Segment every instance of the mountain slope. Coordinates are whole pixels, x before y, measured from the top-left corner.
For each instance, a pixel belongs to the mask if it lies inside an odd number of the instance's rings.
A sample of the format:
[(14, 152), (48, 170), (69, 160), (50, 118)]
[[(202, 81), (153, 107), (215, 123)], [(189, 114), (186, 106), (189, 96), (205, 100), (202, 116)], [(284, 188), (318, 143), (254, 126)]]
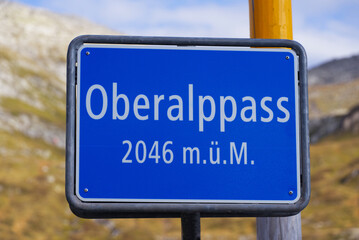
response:
[[(353, 132), (357, 132), (355, 126), (359, 124), (359, 120), (350, 116), (353, 115), (353, 111), (358, 108), (359, 104), (359, 56), (353, 56), (349, 58), (338, 59), (324, 63), (321, 65), (309, 71), (309, 112), (310, 124), (311, 142), (313, 143), (317, 142), (324, 137), (334, 133), (351, 131)], [(353, 119), (350, 121), (347, 119)]]
[(355, 55), (347, 58), (337, 59), (329, 61), (309, 70), (309, 85), (316, 85), (335, 84), (349, 82), (353, 81), (355, 79), (359, 79), (359, 55)]
[[(22, 239), (159, 239), (181, 239), (180, 219), (170, 219), (85, 220), (75, 217), (70, 211), (64, 195), (65, 154), (64, 150), (65, 138), (65, 73), (67, 44), (77, 35), (94, 33), (99, 34), (118, 34), (110, 30), (77, 18), (55, 14), (41, 9), (32, 8), (12, 2), (0, 0), (0, 184), (0, 238), (5, 240)], [(355, 233), (359, 224), (358, 197), (358, 148), (359, 140), (357, 135), (348, 134), (332, 136), (312, 146), (312, 198), (308, 208), (302, 213), (303, 233), (304, 239), (357, 239)], [(357, 81), (345, 81), (340, 83), (318, 84), (310, 86), (311, 117), (320, 118), (345, 114), (358, 103)], [(214, 218), (202, 220), (202, 239), (255, 239), (255, 218)], [(358, 117), (354, 111), (347, 115), (345, 126), (357, 127), (352, 124)]]
[(99, 34), (114, 34), (115, 32), (78, 18), (62, 16), (40, 9), (30, 8), (14, 2), (0, 0), (0, 109), (0, 129), (9, 132), (18, 131), (32, 138), (38, 138), (62, 148), (65, 146), (65, 87), (66, 55), (68, 43), (75, 37), (82, 34), (94, 33)]
[(359, 104), (359, 78), (357, 79), (353, 79), (349, 82), (320, 85), (310, 86), (309, 89), (309, 95), (310, 119), (316, 119), (324, 117), (329, 116), (343, 115), (348, 113), (352, 108)]
[(348, 113), (354, 107), (359, 104), (359, 55), (351, 57), (329, 61), (309, 70), (309, 96), (310, 118), (313, 119), (319, 119), (325, 117), (343, 115)]

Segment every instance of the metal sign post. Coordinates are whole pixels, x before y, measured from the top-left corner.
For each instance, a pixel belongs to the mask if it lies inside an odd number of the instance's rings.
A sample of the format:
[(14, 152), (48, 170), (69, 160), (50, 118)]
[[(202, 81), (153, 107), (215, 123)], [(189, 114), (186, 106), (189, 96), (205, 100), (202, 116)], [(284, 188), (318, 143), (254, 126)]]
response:
[(182, 214), (181, 218), (182, 236), (182, 240), (199, 240), (200, 238), (200, 214), (198, 213), (184, 213), (186, 214)]
[[(249, 0), (250, 30), (251, 38), (270, 38), (283, 39), (293, 39), (292, 20), (292, 13), (291, 0)], [(257, 218), (257, 240), (271, 239), (275, 239), (279, 238), (284, 239), (301, 239), (301, 218), (300, 213), (289, 218)]]
[(183, 227), (188, 220), (196, 222), (199, 230), (199, 217), (236, 216), (286, 216), (298, 213), (308, 204), (310, 191), (309, 172), (309, 152), (306, 55), (302, 46), (294, 41), (284, 40), (192, 38), (110, 36), (82, 36), (73, 40), (69, 47), (67, 71), (67, 117), (66, 196), (72, 210), (76, 215), (87, 218), (148, 217), (182, 217)]

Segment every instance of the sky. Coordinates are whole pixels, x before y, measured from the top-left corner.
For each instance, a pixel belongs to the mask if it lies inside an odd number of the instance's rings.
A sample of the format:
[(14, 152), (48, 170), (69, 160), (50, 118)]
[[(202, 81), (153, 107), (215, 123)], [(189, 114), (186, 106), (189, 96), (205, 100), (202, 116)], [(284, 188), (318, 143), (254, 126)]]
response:
[[(79, 16), (121, 32), (128, 35), (202, 37), (224, 37), (249, 38), (248, 0), (100, 0), (16, 0), (23, 3), (47, 9), (62, 14)], [(331, 59), (346, 57), (359, 54), (359, 0), (292, 0), (293, 30), (294, 39), (302, 44), (307, 50), (309, 66), (313, 67)]]

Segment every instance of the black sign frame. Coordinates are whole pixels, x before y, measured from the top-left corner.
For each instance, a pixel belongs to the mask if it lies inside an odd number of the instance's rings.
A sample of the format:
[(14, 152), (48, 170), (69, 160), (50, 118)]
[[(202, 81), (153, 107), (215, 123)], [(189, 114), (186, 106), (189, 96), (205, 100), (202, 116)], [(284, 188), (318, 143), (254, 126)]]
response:
[[(288, 216), (297, 214), (308, 205), (310, 197), (310, 168), (309, 145), (308, 110), (308, 92), (307, 63), (306, 53), (302, 45), (292, 40), (266, 39), (209, 38), (156, 37), (99, 35), (84, 35), (76, 38), (69, 44), (67, 59), (67, 109), (66, 132), (66, 197), (71, 209), (77, 216), (85, 218), (152, 218), (181, 217), (182, 214), (193, 213), (199, 213), (201, 217), (253, 217), (276, 216)], [(300, 145), (301, 157), (300, 161), (301, 181), (301, 197), (295, 204), (281, 203), (258, 203), (254, 204), (238, 203), (234, 204), (222, 203), (164, 203), (102, 202), (83, 202), (75, 195), (76, 167), (76, 93), (77, 51), (83, 44), (117, 44), (152, 45), (197, 46), (254, 47), (281, 48), (289, 48), (296, 52), (299, 58), (299, 69), (298, 78), (299, 82), (300, 126)]]

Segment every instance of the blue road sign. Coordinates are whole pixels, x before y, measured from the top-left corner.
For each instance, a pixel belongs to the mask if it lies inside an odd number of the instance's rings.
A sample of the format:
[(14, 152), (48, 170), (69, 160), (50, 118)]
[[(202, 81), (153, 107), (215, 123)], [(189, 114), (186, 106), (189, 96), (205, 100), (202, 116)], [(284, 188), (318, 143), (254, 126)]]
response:
[(85, 202), (168, 202), (239, 203), (296, 203), (300, 198), (300, 141), (297, 55), (290, 49), (258, 48), (199, 47), (115, 45), (96, 45), (86, 44), (78, 50), (76, 142), (76, 196)]

